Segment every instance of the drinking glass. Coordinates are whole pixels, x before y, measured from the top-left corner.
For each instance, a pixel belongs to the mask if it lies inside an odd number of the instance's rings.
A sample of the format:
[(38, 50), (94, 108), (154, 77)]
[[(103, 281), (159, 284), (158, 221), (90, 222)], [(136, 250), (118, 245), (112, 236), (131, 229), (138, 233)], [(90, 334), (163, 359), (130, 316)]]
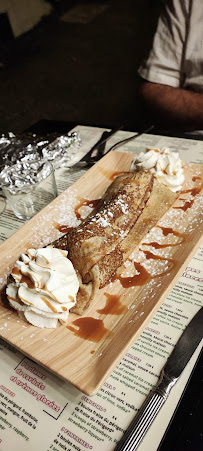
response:
[(29, 219), (42, 209), (56, 197), (57, 197), (57, 190), (54, 172), (54, 169), (50, 161), (39, 160), (21, 161), (12, 166), (5, 168), (0, 175), (0, 181), (3, 192), (9, 204), (17, 218), (25, 220)]

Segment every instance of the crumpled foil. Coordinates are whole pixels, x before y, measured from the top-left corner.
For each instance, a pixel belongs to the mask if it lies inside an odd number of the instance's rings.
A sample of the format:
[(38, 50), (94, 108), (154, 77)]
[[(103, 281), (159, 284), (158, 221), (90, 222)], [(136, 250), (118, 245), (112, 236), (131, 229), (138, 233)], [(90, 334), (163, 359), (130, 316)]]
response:
[(38, 137), (34, 134), (32, 135), (19, 137), (11, 132), (6, 135), (0, 135), (0, 172), (6, 167), (14, 165), (19, 161), (32, 161), (34, 160), (51, 161), (55, 169), (64, 165), (70, 163), (76, 153), (81, 144), (81, 138), (77, 132), (71, 132), (65, 135), (59, 136), (53, 140), (53, 136), (51, 135), (43, 139)]
[(4, 188), (6, 187), (11, 194), (23, 193), (28, 192), (29, 194), (31, 186), (37, 184), (48, 176), (50, 175), (50, 163), (46, 161), (46, 162), (40, 159), (36, 160), (18, 161), (15, 165), (11, 166), (7, 166), (1, 171), (0, 176), (0, 180)]

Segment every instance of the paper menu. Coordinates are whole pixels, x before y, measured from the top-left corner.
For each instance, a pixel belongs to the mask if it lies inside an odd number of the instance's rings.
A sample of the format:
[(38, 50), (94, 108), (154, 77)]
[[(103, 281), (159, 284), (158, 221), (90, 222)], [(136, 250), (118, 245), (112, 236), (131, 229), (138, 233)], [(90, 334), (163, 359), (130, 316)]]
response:
[[(129, 350), (96, 395), (88, 397), (48, 372), (6, 344), (1, 343), (1, 371), (2, 375), (0, 389), (0, 426), (1, 450), (13, 450), (17, 443), (20, 450), (51, 449), (81, 450), (85, 449), (102, 450), (104, 446), (108, 450), (113, 450), (115, 445), (139, 408), (152, 385), (157, 381), (158, 375), (171, 350), (178, 339), (183, 329), (201, 306), (201, 296), (203, 271), (199, 272), (199, 264), (203, 259), (203, 246), (196, 254), (178, 282), (157, 313), (136, 342)], [(167, 409), (171, 414), (176, 404), (176, 400)], [(143, 440), (140, 448), (146, 450)], [(186, 371), (190, 373), (191, 363)], [(198, 277), (191, 279), (197, 273)], [(162, 411), (160, 415), (163, 422)]]
[[(115, 369), (95, 396), (88, 397), (45, 370), (6, 344), (2, 342), (1, 347), (1, 369), (2, 376), (0, 386), (0, 450), (13, 450), (14, 448), (24, 450), (63, 450), (82, 450), (87, 449), (100, 450), (104, 447), (108, 450), (113, 450), (117, 442), (139, 408), (153, 384), (156, 383), (159, 373), (184, 328), (200, 307), (201, 303), (203, 272), (202, 268), (203, 252), (203, 247), (200, 247), (179, 280), (150, 323), (136, 342), (127, 352), (120, 363)], [(146, 438), (140, 446), (141, 450), (149, 450), (147, 443), (149, 434), (153, 434), (153, 446), (149, 449), (156, 450), (167, 423), (165, 419), (168, 413), (167, 421), (170, 418), (176, 405), (176, 400), (171, 402), (173, 391), (170, 397), (170, 408), (167, 400), (166, 414), (160, 413), (162, 422), (162, 429), (154, 423)], [(71, 171), (65, 168), (64, 182), (73, 183), (70, 179)], [(192, 362), (184, 374), (185, 381), (190, 373)], [(145, 145), (159, 145), (157, 140), (162, 138), (155, 136), (152, 144)], [(182, 386), (182, 376), (179, 383), (178, 397)], [(94, 139), (98, 140), (98, 129), (96, 134), (93, 128)], [(200, 158), (201, 146), (199, 142), (199, 150), (196, 156)], [(85, 134), (86, 128), (80, 132)]]

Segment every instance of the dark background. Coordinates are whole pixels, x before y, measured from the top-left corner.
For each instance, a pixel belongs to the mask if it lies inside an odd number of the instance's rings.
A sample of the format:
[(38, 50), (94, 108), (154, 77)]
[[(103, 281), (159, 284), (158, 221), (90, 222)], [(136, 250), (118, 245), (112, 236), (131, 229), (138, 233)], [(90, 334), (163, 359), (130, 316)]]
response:
[[(28, 129), (43, 131), (68, 131), (75, 124), (93, 125), (112, 127), (125, 120), (127, 130), (137, 130), (142, 128), (146, 118), (139, 108), (137, 100), (137, 90), (138, 84), (137, 69), (150, 47), (160, 11), (164, 1), (160, 0), (65, 0), (46, 0), (52, 7), (52, 13), (44, 18), (32, 29), (15, 39), (7, 13), (0, 14), (0, 134), (10, 131), (21, 133)], [(172, 422), (160, 446), (159, 451), (198, 451), (203, 448), (201, 428), (202, 376), (202, 360), (200, 360)], [(70, 19), (69, 13), (74, 6), (79, 6), (74, 18)]]
[[(38, 25), (28, 32), (14, 39), (6, 15), (0, 14), (0, 132), (10, 131), (21, 132), (40, 120), (45, 119), (108, 126), (112, 126), (124, 120), (128, 122), (131, 130), (137, 130), (142, 120), (139, 109), (136, 104), (137, 77), (136, 72), (142, 59), (151, 43), (162, 1), (158, 0), (97, 0), (93, 1), (75, 0), (58, 1), (50, 0), (53, 8), (52, 14), (43, 18)], [(73, 20), (67, 18), (67, 14), (74, 6), (80, 6)]]

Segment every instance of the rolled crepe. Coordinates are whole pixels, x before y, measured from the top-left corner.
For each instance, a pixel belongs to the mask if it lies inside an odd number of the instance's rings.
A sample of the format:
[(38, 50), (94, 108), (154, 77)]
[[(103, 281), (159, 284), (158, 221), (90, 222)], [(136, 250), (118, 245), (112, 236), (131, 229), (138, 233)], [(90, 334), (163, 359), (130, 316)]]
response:
[(144, 236), (157, 222), (164, 213), (172, 204), (177, 196), (164, 186), (158, 183), (149, 171), (142, 171), (135, 173), (126, 173), (116, 177), (93, 212), (88, 216), (84, 222), (54, 242), (53, 245), (58, 248), (68, 250), (68, 257), (72, 262), (78, 276), (80, 284), (80, 288), (78, 293), (76, 306), (71, 310), (81, 315), (94, 298), (99, 289), (105, 286), (135, 248)]

